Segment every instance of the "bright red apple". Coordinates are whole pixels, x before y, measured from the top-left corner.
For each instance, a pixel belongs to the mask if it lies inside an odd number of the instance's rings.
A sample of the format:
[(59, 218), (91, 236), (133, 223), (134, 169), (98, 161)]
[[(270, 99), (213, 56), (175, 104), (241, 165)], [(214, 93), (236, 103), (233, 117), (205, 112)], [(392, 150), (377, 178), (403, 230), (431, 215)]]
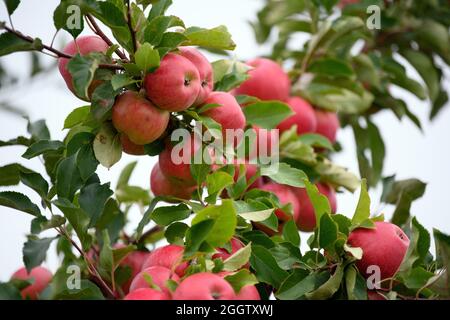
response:
[(317, 122), (316, 130), (315, 132), (324, 136), (330, 140), (330, 142), (335, 143), (336, 141), (336, 135), (339, 128), (340, 124), (338, 117), (336, 113), (323, 110), (315, 109), (316, 122)]
[[(122, 285), (122, 289), (125, 293), (129, 292), (129, 289), (132, 281), (141, 270), (143, 265), (150, 253), (149, 252), (139, 251), (134, 251), (130, 253), (121, 261), (120, 266), (122, 267), (126, 267), (130, 268), (131, 272), (130, 278), (126, 283)], [(116, 245), (115, 248), (119, 248), (124, 246), (123, 245)]]
[(299, 97), (290, 97), (287, 101), (287, 103), (291, 108), (294, 114), (289, 117), (280, 123), (277, 127), (280, 131), (280, 135), (285, 131), (289, 130), (292, 126), (296, 125), (298, 135), (302, 134), (315, 132), (317, 126), (317, 122), (314, 111), (313, 107), (305, 100)]
[[(275, 183), (276, 182), (270, 182), (259, 188), (263, 190), (274, 193), (279, 199), (281, 205), (285, 205), (290, 204), (292, 205), (293, 215), (294, 221), (296, 221), (298, 217), (299, 213), (299, 205), (298, 200), (292, 190), (288, 186)], [(292, 217), (280, 209), (276, 209), (275, 213), (278, 218), (283, 221), (290, 220)]]
[(243, 287), (242, 287), (238, 294), (236, 295), (235, 300), (261, 300), (260, 295), (255, 285), (248, 285)]
[(235, 299), (235, 293), (231, 285), (219, 275), (205, 272), (203, 273), (197, 273), (189, 276), (183, 280), (173, 294), (173, 300), (231, 300)]
[(139, 288), (127, 294), (124, 298), (124, 300), (171, 300), (171, 299), (170, 295), (166, 292), (162, 291), (159, 291), (155, 289), (147, 288)]
[(153, 168), (151, 173), (150, 182), (151, 189), (152, 193), (156, 196), (171, 196), (187, 200), (192, 198), (192, 193), (196, 190), (197, 186), (186, 187), (188, 186), (181, 186), (174, 183), (167, 178), (162, 172), (158, 162)]
[(49, 284), (51, 281), (53, 276), (51, 272), (47, 269), (41, 266), (39, 266), (32, 269), (29, 274), (24, 266), (18, 270), (12, 275), (11, 279), (28, 280), (32, 280), (33, 282), (32, 284), (21, 290), (21, 294), (23, 299), (27, 299), (35, 300), (39, 298), (39, 296)]
[(179, 277), (183, 277), (186, 269), (188, 268), (189, 264), (183, 260), (184, 247), (176, 245), (171, 244), (158, 248), (151, 252), (151, 253), (146, 260), (143, 265), (143, 269), (154, 266), (160, 266), (174, 271)]
[(130, 288), (130, 293), (140, 288), (152, 288), (146, 278), (147, 276), (151, 277), (152, 284), (157, 286), (161, 291), (166, 292), (170, 294), (170, 292), (167, 286), (167, 280), (179, 281), (178, 275), (174, 273), (169, 269), (161, 266), (154, 266), (145, 268), (138, 274), (136, 276), (131, 283)]

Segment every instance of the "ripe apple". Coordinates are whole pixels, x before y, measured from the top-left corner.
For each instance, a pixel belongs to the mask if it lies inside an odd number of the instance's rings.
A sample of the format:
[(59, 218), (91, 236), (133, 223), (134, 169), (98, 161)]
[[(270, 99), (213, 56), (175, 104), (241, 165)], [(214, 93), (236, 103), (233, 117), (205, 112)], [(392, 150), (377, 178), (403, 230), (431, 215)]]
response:
[(112, 110), (112, 121), (115, 128), (121, 133), (126, 134), (130, 141), (138, 145), (144, 145), (152, 142), (158, 139), (163, 134), (167, 127), (169, 119), (169, 113), (156, 107), (150, 102), (136, 92), (130, 91), (126, 91), (117, 98)]
[(21, 294), (23, 299), (27, 299), (35, 300), (39, 298), (39, 296), (42, 292), (48, 286), (52, 279), (52, 273), (47, 269), (41, 266), (39, 266), (32, 269), (30, 273), (28, 273), (25, 267), (21, 268), (14, 273), (11, 278), (13, 279), (26, 280), (32, 280), (33, 282), (32, 284), (21, 290)]
[(280, 133), (278, 129), (265, 129), (254, 125), (250, 130), (254, 130), (254, 134), (256, 135), (256, 139), (253, 144), (249, 146), (249, 159), (261, 159), (269, 157), (274, 156), (279, 152), (279, 135)]
[(155, 289), (147, 288), (139, 288), (127, 294), (124, 298), (124, 300), (171, 300), (170, 296), (167, 292), (159, 291)]
[(238, 239), (233, 237), (230, 241), (231, 245), (231, 252), (228, 252), (228, 250), (224, 248), (216, 248), (216, 252), (217, 250), (219, 252), (212, 255), (212, 259), (220, 259), (225, 260), (242, 248), (244, 248), (244, 244)]
[(201, 86), (199, 72), (193, 63), (186, 58), (178, 54), (172, 53), (168, 53), (161, 61), (160, 65), (157, 70), (151, 73), (147, 74), (144, 80), (144, 85), (147, 96), (155, 105), (162, 109), (174, 112), (185, 110), (195, 102), (198, 96)]
[[(234, 176), (234, 180), (236, 183), (238, 179), (240, 174), (240, 169), (241, 165), (245, 165), (245, 174), (247, 182), (254, 176), (256, 175), (258, 168), (259, 167), (255, 164), (250, 163), (247, 161), (244, 162), (236, 159), (234, 162), (235, 172)], [(258, 177), (249, 187), (249, 189), (258, 188), (260, 188), (263, 184), (263, 182), (262, 177)]]
[(388, 222), (375, 222), (375, 229), (359, 228), (351, 232), (348, 238), (348, 244), (353, 247), (360, 247), (363, 251), (362, 259), (357, 261), (356, 266), (363, 277), (368, 277), (373, 273), (367, 273), (368, 267), (373, 265), (379, 267), (381, 272), (380, 277), (381, 280), (390, 278), (394, 276), (400, 266), (409, 246), (409, 239), (405, 233), (396, 225)]
[(188, 262), (183, 262), (184, 247), (178, 245), (170, 244), (165, 246), (158, 248), (151, 252), (144, 263), (142, 268), (145, 269), (154, 266), (160, 266), (172, 270), (180, 277), (184, 276), (185, 272), (189, 265)]
[(174, 183), (167, 178), (162, 172), (158, 162), (153, 168), (151, 174), (150, 181), (151, 189), (152, 193), (156, 196), (171, 196), (187, 200), (192, 198), (192, 193), (196, 190), (197, 186), (186, 187), (188, 186), (181, 186)]
[(368, 290), (367, 292), (368, 300), (387, 300), (386, 297), (379, 293), (378, 291), (374, 290)]
[(340, 127), (340, 123), (338, 117), (336, 113), (323, 110), (315, 109), (316, 122), (317, 122), (316, 130), (315, 132), (324, 136), (330, 140), (330, 142), (335, 143), (336, 141), (336, 137), (337, 131)]
[(194, 64), (197, 69), (199, 73), (200, 79), (200, 90), (196, 100), (195, 99), (194, 105), (199, 105), (203, 103), (212, 91), (214, 82), (213, 74), (213, 70), (211, 65), (205, 56), (198, 50), (192, 47), (180, 47), (181, 55), (186, 58)]
[[(76, 39), (69, 42), (63, 50), (63, 52), (70, 55), (74, 55), (78, 53), (83, 56), (88, 54), (92, 52), (101, 52), (105, 53), (109, 47), (107, 43), (102, 39), (98, 36), (94, 35), (90, 35), (88, 36), (81, 36)], [(60, 73), (65, 81), (67, 86), (71, 91), (75, 93), (72, 80), (72, 77), (67, 67), (67, 65), (70, 59), (64, 58), (59, 58), (58, 62), (58, 66)], [(88, 90), (89, 92), (89, 98), (95, 89), (100, 83), (94, 80)]]
[[(298, 219), (299, 211), (299, 203), (297, 198), (293, 192), (288, 186), (275, 183), (276, 182), (271, 182), (262, 186), (260, 189), (263, 190), (274, 193), (279, 199), (281, 205), (291, 204), (292, 206), (294, 222)], [(275, 212), (276, 215), (280, 220), (285, 221), (290, 220), (292, 217), (280, 209), (276, 209)]]
[(189, 276), (183, 280), (173, 294), (173, 300), (231, 300), (235, 299), (235, 293), (231, 285), (219, 275), (205, 272), (203, 273), (197, 273)]
[(161, 266), (154, 266), (145, 268), (139, 273), (136, 276), (131, 283), (130, 288), (130, 292), (131, 292), (140, 288), (151, 288), (150, 284), (147, 281), (146, 277), (150, 276), (151, 278), (152, 284), (158, 286), (160, 290), (169, 294), (171, 293), (167, 287), (167, 281), (170, 280), (179, 281), (178, 275), (174, 273), (169, 269)]
[(277, 127), (280, 131), (280, 134), (290, 129), (293, 125), (297, 125), (297, 131), (298, 135), (308, 133), (315, 132), (317, 126), (317, 122), (314, 111), (313, 107), (305, 100), (299, 97), (290, 97), (287, 101), (287, 103), (291, 108), (294, 114), (289, 117), (280, 123)]
[(290, 91), (290, 80), (288, 76), (277, 63), (269, 59), (262, 58), (258, 58), (247, 62), (248, 65), (255, 68), (249, 71), (249, 78), (233, 91), (235, 95), (247, 95), (256, 97), (262, 100), (276, 100), (285, 101), (288, 99)]
[(122, 133), (120, 136), (121, 143), (122, 147), (122, 150), (126, 153), (132, 155), (145, 155), (144, 145), (138, 145), (132, 142), (127, 136), (127, 135)]
[(260, 295), (255, 285), (247, 285), (243, 287), (242, 287), (238, 294), (236, 294), (235, 300), (261, 300)]
[[(310, 200), (305, 188), (292, 188), (292, 189), (297, 197), (299, 204), (299, 215), (296, 221), (298, 228), (302, 231), (309, 232), (313, 231), (316, 226), (316, 220), (314, 208)], [(335, 213), (337, 209), (337, 203), (335, 191), (330, 185), (323, 183), (316, 183), (319, 192), (327, 197), (330, 204), (332, 214)]]
[[(129, 267), (131, 271), (130, 279), (122, 285), (122, 289), (124, 293), (130, 292), (129, 291), (129, 289), (132, 281), (141, 270), (144, 263), (149, 255), (149, 252), (139, 251), (134, 251), (130, 253), (121, 261), (120, 266), (123, 267)], [(115, 248), (119, 248), (124, 246), (123, 245), (116, 245)]]

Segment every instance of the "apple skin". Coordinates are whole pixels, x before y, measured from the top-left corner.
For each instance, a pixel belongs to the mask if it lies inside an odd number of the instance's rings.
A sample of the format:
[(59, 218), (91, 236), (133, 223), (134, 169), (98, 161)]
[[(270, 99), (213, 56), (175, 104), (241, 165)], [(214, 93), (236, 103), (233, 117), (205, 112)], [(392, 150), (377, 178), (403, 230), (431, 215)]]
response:
[(360, 247), (363, 251), (362, 259), (357, 261), (356, 265), (362, 276), (366, 278), (371, 275), (366, 272), (368, 267), (372, 265), (379, 266), (381, 274), (381, 280), (387, 279), (393, 277), (400, 266), (409, 246), (409, 239), (403, 231), (397, 226), (388, 222), (375, 222), (375, 229), (358, 228), (350, 233), (347, 243), (353, 247)]
[(289, 77), (277, 63), (269, 59), (263, 58), (257, 58), (247, 62), (248, 65), (255, 68), (249, 71), (249, 78), (233, 91), (235, 95), (248, 95), (264, 100), (273, 100), (286, 101), (289, 96), (291, 86)]
[(368, 300), (387, 300), (383, 295), (379, 293), (375, 290), (368, 290), (367, 292)]
[[(127, 282), (122, 285), (122, 289), (124, 293), (128, 293), (132, 281), (137, 275), (141, 270), (144, 263), (149, 255), (149, 252), (139, 251), (134, 251), (130, 253), (121, 261), (120, 266), (123, 267), (129, 267), (131, 270), (131, 274), (130, 278)], [(116, 248), (125, 247), (122, 245), (116, 245), (118, 246), (113, 246)]]
[[(305, 188), (292, 188), (292, 189), (297, 197), (299, 204), (299, 215), (296, 221), (299, 230), (306, 232), (310, 232), (314, 230), (316, 226), (316, 219), (313, 205), (312, 204)], [(337, 209), (337, 202), (335, 190), (331, 186), (327, 184), (321, 183), (316, 184), (319, 192), (327, 197), (330, 204), (332, 214), (335, 213)]]
[(188, 200), (192, 198), (192, 193), (198, 188), (195, 186), (189, 187), (185, 186), (181, 186), (173, 183), (163, 174), (160, 167), (158, 162), (153, 168), (151, 172), (150, 180), (150, 184), (152, 193), (156, 196), (171, 196), (183, 199)]
[(160, 266), (172, 270), (180, 277), (184, 276), (185, 272), (189, 265), (188, 262), (183, 262), (182, 259), (183, 259), (184, 247), (176, 245), (170, 244), (165, 246), (158, 248), (151, 252), (144, 263), (142, 267), (144, 269), (154, 266)]
[(162, 109), (174, 112), (182, 111), (190, 107), (197, 99), (201, 86), (199, 72), (193, 63), (186, 58), (178, 54), (172, 53), (168, 53), (161, 61), (160, 65), (157, 70), (151, 73), (147, 74), (144, 80), (144, 87), (148, 98), (157, 106)]
[(132, 142), (126, 135), (122, 133), (120, 136), (121, 143), (123, 152), (124, 152), (131, 155), (145, 155), (144, 145), (138, 145)]
[(118, 97), (112, 109), (112, 121), (115, 128), (121, 133), (126, 134), (131, 142), (138, 145), (144, 145), (152, 142), (158, 139), (163, 134), (167, 127), (169, 120), (169, 113), (156, 107), (150, 102), (136, 92), (131, 91), (127, 91)]
[[(92, 52), (100, 52), (105, 53), (109, 47), (107, 43), (102, 39), (98, 36), (94, 35), (90, 35), (88, 36), (81, 36), (76, 39), (69, 42), (63, 50), (64, 53), (71, 55), (75, 55), (78, 53), (83, 56), (88, 54)], [(67, 65), (70, 59), (64, 58), (58, 58), (58, 65), (59, 71), (63, 78), (66, 83), (67, 87), (74, 93), (75, 93), (71, 75), (67, 67)], [(95, 89), (100, 83), (94, 80), (91, 84), (88, 90), (89, 92), (90, 97)]]
[[(299, 213), (299, 203), (297, 198), (293, 192), (288, 186), (279, 184), (271, 182), (260, 187), (260, 189), (266, 191), (274, 193), (279, 199), (281, 205), (286, 205), (289, 203), (292, 205), (294, 221), (297, 221)], [(284, 212), (280, 209), (276, 209), (275, 212), (276, 215), (280, 220), (285, 221), (292, 219), (292, 217)]]
[(245, 246), (240, 240), (236, 238), (233, 238), (230, 240), (231, 244), (231, 253), (229, 252), (224, 248), (216, 248), (216, 252), (217, 250), (219, 252), (212, 255), (212, 259), (220, 259), (225, 260), (241, 249)]
[(173, 294), (173, 300), (233, 300), (236, 296), (234, 291), (231, 285), (219, 275), (210, 273), (202, 272), (204, 273), (197, 273), (189, 276), (183, 280)]
[[(235, 298), (232, 300), (261, 300), (260, 295), (255, 285), (247, 285), (243, 287), (242, 287), (238, 294), (235, 293)], [(228, 275), (233, 273), (232, 272), (226, 271), (222, 271), (216, 274), (220, 276), (224, 278)]]
[(159, 287), (163, 292), (170, 294), (170, 290), (166, 287), (166, 283), (169, 279), (178, 282), (179, 278), (177, 274), (173, 273), (170, 269), (160, 266), (154, 266), (145, 268), (139, 273), (136, 276), (131, 283), (130, 288), (130, 293), (140, 288), (149, 288), (150, 286), (146, 280), (144, 276), (145, 274), (149, 275), (152, 279), (153, 283)]
[(125, 296), (123, 300), (171, 300), (171, 299), (170, 295), (166, 292), (164, 292), (149, 288), (139, 288), (129, 293)]
[(344, 7), (351, 4), (355, 4), (360, 2), (360, 0), (340, 0), (339, 4), (338, 2), (338, 7), (342, 9)]
[[(279, 148), (275, 144), (279, 145), (279, 136), (280, 132), (272, 131), (278, 129), (267, 129), (263, 128), (253, 125), (252, 130), (254, 130), (255, 136), (256, 136), (256, 140), (253, 146), (250, 150), (249, 155), (250, 159), (258, 158), (256, 159), (274, 156), (277, 154), (272, 154), (272, 151), (279, 154)], [(261, 148), (265, 143), (265, 149)], [(273, 147), (276, 150), (272, 150)]]
[(280, 134), (290, 129), (293, 125), (297, 125), (297, 132), (300, 136), (302, 134), (315, 132), (317, 126), (317, 122), (313, 107), (305, 100), (299, 97), (290, 97), (287, 101), (287, 103), (290, 107), (294, 113), (294, 114), (289, 117), (281, 122), (277, 127), (280, 131)]
[(213, 70), (211, 65), (205, 56), (198, 50), (192, 47), (180, 47), (179, 49), (181, 53), (180, 54), (194, 64), (197, 69), (199, 73), (200, 81), (200, 89), (197, 98), (194, 103), (194, 106), (202, 104), (213, 90), (214, 80), (213, 74)]
[(14, 279), (25, 280), (29, 280), (34, 279), (34, 282), (32, 284), (21, 290), (21, 294), (23, 299), (37, 300), (44, 289), (48, 286), (51, 281), (53, 276), (51, 272), (47, 269), (41, 266), (39, 266), (32, 269), (30, 273), (28, 273), (25, 267), (21, 268), (14, 273), (11, 278)]
[(335, 143), (336, 141), (336, 136), (337, 132), (340, 127), (340, 123), (338, 117), (336, 113), (323, 110), (315, 109), (315, 115), (317, 124), (315, 132), (324, 136), (330, 140), (330, 142)]
[[(246, 123), (245, 116), (240, 106), (233, 95), (229, 93), (216, 91), (211, 93), (207, 98), (204, 103), (204, 105), (211, 104), (217, 104), (221, 106), (209, 109), (202, 114), (211, 118), (217, 122), (222, 125), (222, 134), (225, 142), (228, 143), (226, 140), (226, 130), (229, 129), (237, 130), (238, 129), (244, 130)], [(239, 143), (240, 139), (238, 138), (234, 143), (235, 147)]]
[[(234, 160), (235, 173), (233, 178), (236, 183), (239, 177), (241, 164), (245, 166), (245, 174), (247, 182), (254, 176), (256, 175), (258, 168), (257, 164), (248, 163), (248, 161), (243, 162), (242, 160), (236, 160), (238, 159)], [(262, 177), (258, 177), (249, 187), (248, 189), (260, 188), (263, 184), (263, 180)]]

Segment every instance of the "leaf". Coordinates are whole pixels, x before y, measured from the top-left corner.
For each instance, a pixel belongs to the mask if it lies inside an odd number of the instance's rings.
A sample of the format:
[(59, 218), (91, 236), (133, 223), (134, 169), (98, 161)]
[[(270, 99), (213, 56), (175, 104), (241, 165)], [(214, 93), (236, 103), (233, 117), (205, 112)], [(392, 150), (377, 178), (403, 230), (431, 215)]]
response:
[(367, 300), (367, 287), (365, 279), (358, 273), (357, 269), (353, 266), (349, 266), (345, 272), (345, 280), (347, 295), (349, 300)]
[(130, 178), (137, 164), (137, 161), (133, 161), (126, 165), (122, 170), (119, 176), (116, 189), (117, 188), (128, 185)]
[(267, 176), (276, 182), (282, 184), (295, 187), (304, 187), (304, 179), (308, 179), (307, 178), (306, 174), (302, 171), (298, 169), (292, 167), (286, 163), (279, 163), (277, 169), (276, 166), (265, 167), (261, 167), (261, 176)]
[(430, 234), (417, 220), (414, 216), (411, 222), (411, 227), (410, 244), (398, 272), (404, 276), (408, 274), (414, 267), (424, 263), (430, 248)]
[(101, 128), (94, 141), (93, 147), (95, 156), (100, 163), (105, 167), (109, 169), (111, 167), (120, 160), (122, 153), (122, 149), (119, 135), (112, 126), (111, 124), (105, 123)]
[(361, 183), (361, 188), (359, 200), (352, 219), (352, 223), (353, 225), (357, 225), (366, 220), (370, 217), (370, 198), (368, 194), (367, 189), (366, 180), (362, 178)]
[(83, 107), (76, 108), (67, 116), (64, 122), (64, 129), (68, 129), (72, 128), (77, 125), (83, 123), (87, 118), (90, 112), (90, 106), (81, 106)]
[(334, 252), (334, 248), (332, 247), (338, 238), (338, 227), (336, 223), (331, 218), (330, 214), (325, 213), (321, 217), (320, 221), (319, 236), (319, 244), (320, 248), (323, 248)]
[(19, 5), (20, 4), (20, 0), (4, 0), (9, 15), (12, 15)]
[(329, 140), (325, 137), (319, 134), (309, 133), (305, 134), (303, 134), (298, 137), (299, 140), (305, 144), (309, 146), (321, 148), (324, 148), (328, 150), (334, 150), (333, 146)]
[(209, 196), (214, 196), (214, 203), (217, 196), (217, 195), (221, 193), (223, 189), (233, 184), (234, 184), (234, 180), (232, 176), (229, 174), (225, 172), (221, 171), (216, 171), (206, 176), (206, 184)]
[(56, 300), (103, 300), (105, 299), (100, 289), (94, 283), (90, 281), (85, 279), (80, 279), (80, 288), (68, 289), (66, 285), (63, 291), (59, 292), (52, 298)]
[(111, 81), (111, 85), (114, 91), (121, 89), (137, 82), (137, 81), (133, 79), (133, 78), (126, 74), (116, 74), (112, 76)]
[(151, 198), (148, 190), (137, 186), (132, 186), (126, 185), (119, 188), (120, 189), (116, 189), (115, 193), (117, 200), (121, 203), (128, 203), (132, 204), (134, 203), (138, 203), (142, 205), (149, 205)]
[(356, 190), (360, 184), (360, 180), (354, 174), (350, 172), (345, 168), (334, 164), (327, 159), (322, 159), (314, 166), (314, 170), (321, 176), (321, 181), (328, 182), (334, 185), (341, 186), (352, 192)]
[(37, 156), (50, 152), (57, 152), (65, 148), (64, 144), (60, 141), (42, 140), (40, 140), (31, 145), (25, 152), (22, 156), (23, 158), (27, 159), (31, 159)]
[(247, 220), (253, 221), (255, 222), (259, 222), (267, 220), (270, 217), (274, 210), (274, 208), (270, 208), (270, 209), (256, 211), (246, 212), (239, 212), (238, 215)]
[(190, 228), (187, 224), (179, 222), (176, 222), (167, 227), (167, 228), (164, 234), (168, 242), (172, 244), (175, 243), (183, 241), (184, 238), (187, 230)]
[(144, 41), (154, 46), (158, 46), (161, 42), (164, 34), (167, 29), (173, 27), (177, 26), (185, 28), (183, 21), (179, 18), (175, 16), (158, 16), (153, 19), (144, 30)]
[(321, 285), (326, 282), (329, 277), (328, 272), (310, 273), (306, 270), (300, 269), (294, 269), (293, 273), (288, 277), (284, 280), (276, 294), (276, 297), (281, 300), (296, 300), (302, 298), (306, 293), (314, 291), (316, 289)]
[(23, 262), (29, 274), (33, 268), (41, 265), (41, 263), (45, 260), (48, 249), (52, 241), (58, 237), (48, 238), (44, 238), (40, 239), (38, 238), (30, 237), (24, 245), (23, 248)]
[(270, 129), (274, 128), (281, 122), (288, 117), (293, 114), (292, 109), (286, 104), (281, 102), (273, 101), (260, 101), (246, 106), (242, 109), (246, 118), (248, 124), (255, 125), (265, 129)]
[(236, 46), (232, 39), (230, 34), (225, 26), (220, 26), (215, 28), (209, 29), (205, 29), (197, 27), (191, 27), (187, 29), (184, 34), (187, 37), (188, 41), (185, 45), (194, 46), (199, 46), (213, 49), (234, 50)]
[(329, 77), (342, 77), (353, 78), (354, 74), (352, 68), (345, 62), (341, 60), (330, 58), (322, 58), (324, 59), (319, 59), (312, 62), (308, 69), (309, 72), (323, 74)]
[(39, 46), (40, 40), (36, 38), (35, 42), (31, 43), (22, 39), (14, 34), (9, 32), (5, 32), (0, 35), (0, 56), (4, 56), (13, 53), (21, 51), (29, 51), (36, 50)]
[(147, 20), (150, 22), (157, 17), (163, 15), (170, 6), (171, 4), (172, 6), (172, 0), (157, 0), (153, 2), (152, 3), (152, 7)]
[(299, 235), (298, 229), (294, 221), (295, 220), (289, 220), (284, 224), (282, 234), (284, 239), (289, 242), (293, 245), (297, 247), (301, 246), (300, 245), (300, 233)]
[(112, 85), (111, 81), (102, 80), (101, 84), (97, 86), (92, 94), (91, 105), (91, 113), (94, 119), (100, 122), (105, 121), (109, 119), (111, 115), (111, 111), (115, 101), (115, 97), (120, 93), (120, 90), (115, 90)]
[(83, 184), (79, 171), (77, 167), (76, 158), (76, 154), (62, 160), (59, 164), (57, 168), (56, 179), (56, 190), (59, 197), (66, 198), (70, 200), (72, 199), (77, 191)]
[(7, 283), (0, 283), (0, 300), (22, 300), (22, 297), (20, 292), (18, 288), (11, 283)]
[(176, 221), (184, 220), (189, 217), (191, 213), (191, 209), (187, 205), (183, 204), (178, 204), (180, 205), (174, 206), (160, 207), (154, 210), (151, 215), (152, 220), (159, 225), (167, 226)]
[(29, 172), (24, 171), (20, 172), (20, 179), (23, 184), (29, 187), (39, 194), (40, 197), (44, 199), (47, 197), (49, 186), (47, 181), (39, 174), (34, 172)]
[(235, 273), (228, 275), (227, 274), (224, 278), (233, 288), (235, 292), (235, 293), (239, 293), (242, 288), (246, 286), (251, 286), (257, 284), (258, 282), (256, 278), (249, 270), (245, 269), (241, 269)]
[(313, 291), (305, 294), (305, 297), (310, 300), (323, 300), (331, 298), (335, 294), (339, 288), (343, 279), (344, 273), (344, 266), (341, 264), (337, 266), (337, 267), (332, 276), (323, 284), (320, 287)]
[(20, 193), (11, 191), (4, 191), (0, 193), (0, 205), (28, 213), (36, 217), (41, 216), (41, 213), (39, 207), (32, 203), (30, 199), (26, 196)]
[(80, 191), (78, 200), (81, 210), (82, 208), (90, 219), (89, 226), (90, 227), (94, 226), (100, 218), (105, 206), (107, 201), (113, 193), (108, 182), (102, 185), (99, 183), (93, 183), (83, 187)]
[[(304, 180), (305, 185), (308, 196), (313, 206), (316, 219), (316, 221), (321, 222), (322, 220), (322, 216), (331, 213), (331, 207), (327, 197), (319, 192), (317, 186), (306, 180)], [(319, 230), (321, 226), (321, 223), (318, 224)]]
[(249, 78), (248, 71), (253, 68), (246, 64), (239, 61), (226, 59), (222, 59), (212, 63), (214, 79), (214, 86), (216, 91), (225, 91), (227, 92), (238, 86), (243, 82)]
[(145, 43), (139, 47), (135, 54), (135, 57), (136, 65), (145, 73), (149, 72), (156, 68), (160, 65), (160, 59), (158, 51), (152, 48), (152, 47), (149, 43)]
[(277, 288), (279, 288), (282, 282), (286, 279), (289, 274), (284, 270), (280, 268), (275, 259), (270, 252), (265, 248), (261, 246), (257, 245), (252, 245), (252, 253), (250, 261), (252, 268), (256, 271), (256, 275), (259, 281), (269, 284)]
[(76, 54), (76, 55), (68, 61), (67, 67), (72, 77), (72, 81), (76, 94), (85, 100), (89, 99), (88, 89), (94, 77), (94, 74), (98, 67), (99, 63), (97, 59), (86, 56), (81, 56), (80, 54)]
[(190, 228), (186, 231), (186, 241), (184, 253), (184, 257), (189, 257), (193, 255), (200, 250), (201, 245), (204, 243), (211, 232), (214, 226), (215, 222), (213, 219), (208, 219), (199, 222), (195, 224)]
[(249, 261), (251, 254), (251, 243), (250, 243), (245, 246), (246, 247), (241, 248), (230, 256), (224, 261), (223, 270), (226, 271), (234, 271), (240, 269), (246, 265)]

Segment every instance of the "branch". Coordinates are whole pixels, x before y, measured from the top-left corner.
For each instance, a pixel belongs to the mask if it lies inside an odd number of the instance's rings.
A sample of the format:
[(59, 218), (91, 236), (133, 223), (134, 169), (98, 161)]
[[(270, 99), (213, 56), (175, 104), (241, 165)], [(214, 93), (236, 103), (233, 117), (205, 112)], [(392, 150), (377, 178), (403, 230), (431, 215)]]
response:
[(136, 244), (145, 242), (146, 239), (154, 234), (159, 232), (163, 230), (163, 229), (161, 226), (157, 225), (155, 226), (144, 233), (142, 234), (140, 238), (133, 241), (133, 244)]
[(131, 14), (130, 1), (131, 0), (126, 0), (127, 4), (127, 19), (128, 25), (131, 35), (133, 47), (133, 51), (136, 52), (137, 49), (137, 45), (135, 32), (132, 26)]

